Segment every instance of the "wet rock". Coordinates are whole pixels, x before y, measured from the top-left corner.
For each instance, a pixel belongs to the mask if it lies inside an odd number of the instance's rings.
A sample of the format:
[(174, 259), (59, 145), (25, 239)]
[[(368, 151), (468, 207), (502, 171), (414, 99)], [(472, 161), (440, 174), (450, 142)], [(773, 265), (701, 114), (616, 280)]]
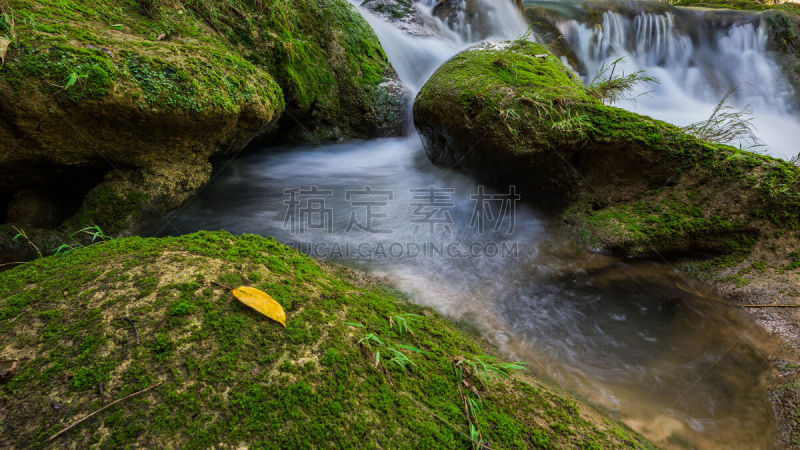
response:
[(668, 123), (605, 105), (592, 96), (571, 71), (541, 45), (528, 42), (515, 42), (502, 45), (485, 45), (465, 51), (444, 64), (421, 89), (414, 106), (414, 122), (422, 137), (428, 157), (438, 165), (460, 169), (496, 186), (517, 185), (524, 198), (552, 209), (591, 246), (627, 255), (706, 255), (742, 251), (769, 237), (774, 230), (796, 228), (800, 214), (800, 193), (792, 180), (800, 179), (800, 169), (786, 162), (699, 140)]
[(793, 88), (800, 104), (800, 8), (797, 8), (794, 14), (788, 12), (776, 10), (765, 11), (761, 16), (763, 26), (767, 27), (768, 31), (769, 46), (775, 53), (777, 61), (781, 66)]

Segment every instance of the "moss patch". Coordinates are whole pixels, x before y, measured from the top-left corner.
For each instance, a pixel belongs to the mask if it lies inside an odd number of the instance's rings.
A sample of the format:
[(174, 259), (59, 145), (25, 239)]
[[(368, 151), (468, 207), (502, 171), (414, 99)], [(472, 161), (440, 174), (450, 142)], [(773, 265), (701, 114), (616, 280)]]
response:
[[(325, 125), (347, 135), (367, 136), (377, 127), (378, 99), (384, 91), (380, 84), (394, 74), (374, 33), (346, 0), (327, 0), (322, 4), (308, 0), (286, 0), (275, 2), (242, 2), (227, 0), (209, 0), (164, 4), (156, 1), (148, 16), (136, 1), (53, 0), (27, 1), (8, 1), (15, 20), (14, 33), (17, 38), (12, 44), (0, 77), (15, 89), (42, 89), (75, 102), (87, 99), (100, 99), (114, 91), (125, 91), (139, 99), (142, 108), (177, 109), (196, 112), (212, 109), (237, 110), (244, 103), (270, 104), (278, 110), (287, 102), (296, 114), (307, 114), (324, 123), (308, 123), (309, 129)], [(356, 121), (359, 112), (366, 114), (366, 120)]]
[[(116, 399), (163, 380), (164, 385), (104, 412), (60, 438), (58, 445), (144, 446), (154, 442), (169, 446), (331, 446), (468, 446), (471, 442), (440, 419), (468, 434), (453, 358), (476, 358), (488, 350), (433, 312), (406, 302), (400, 294), (348, 270), (318, 263), (274, 241), (254, 236), (203, 232), (182, 237), (157, 239), (125, 238), (35, 261), (0, 274), (0, 357), (21, 359), (20, 372), (0, 388), (2, 445), (42, 447), (46, 438), (103, 404), (97, 388), (102, 383), (106, 397)], [(483, 434), (493, 447), (647, 447), (648, 443), (621, 426), (604, 420), (567, 395), (523, 374), (507, 380), (493, 379), (480, 389), (483, 400), (479, 416)], [(287, 309), (286, 329), (235, 301), (230, 293), (208, 282), (246, 283), (267, 291)], [(375, 349), (367, 355), (357, 341), (370, 332), (385, 344), (381, 369), (374, 366)], [(389, 323), (387, 316), (403, 315), (414, 334)], [(412, 362), (404, 367), (392, 361), (390, 347), (403, 353)], [(135, 324), (138, 344), (128, 318)]]

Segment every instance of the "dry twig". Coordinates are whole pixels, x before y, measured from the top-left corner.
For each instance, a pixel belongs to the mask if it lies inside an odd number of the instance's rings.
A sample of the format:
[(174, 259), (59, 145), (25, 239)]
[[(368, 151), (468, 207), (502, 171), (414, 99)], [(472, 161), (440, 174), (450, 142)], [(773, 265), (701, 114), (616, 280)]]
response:
[(50, 442), (88, 419), (109, 408), (119, 403), (157, 387), (164, 383), (160, 381), (155, 384), (114, 401), (78, 420), (74, 422), (59, 432), (48, 438), (46, 442)]
[(134, 335), (136, 344), (138, 345), (140, 343), (139, 339), (139, 335), (136, 327), (133, 321), (129, 317), (125, 317), (124, 320), (129, 324), (130, 324), (133, 330)]

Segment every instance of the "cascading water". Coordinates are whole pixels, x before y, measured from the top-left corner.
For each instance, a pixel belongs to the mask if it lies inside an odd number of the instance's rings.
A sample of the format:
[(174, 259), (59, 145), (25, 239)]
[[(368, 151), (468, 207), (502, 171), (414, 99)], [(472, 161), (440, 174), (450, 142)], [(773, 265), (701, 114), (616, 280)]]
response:
[[(477, 187), (469, 177), (431, 165), (415, 132), (405, 137), (309, 147), (273, 149), (250, 153), (228, 165), (185, 209), (167, 220), (168, 232), (180, 234), (201, 229), (223, 229), (236, 233), (271, 235), (317, 257), (325, 257), (382, 275), (419, 302), (475, 326), (509, 358), (530, 361), (533, 372), (554, 380), (611, 412), (662, 447), (686, 441), (693, 445), (762, 448), (771, 446), (773, 425), (762, 382), (768, 366), (762, 346), (764, 333), (702, 285), (662, 265), (624, 262), (576, 248), (527, 205), (517, 204), (513, 219), (483, 230), (475, 227), (477, 196), (506, 194)], [(460, 22), (448, 23), (433, 16), (434, 0), (421, 0), (414, 5), (426, 32), (411, 36), (356, 5), (375, 30), (402, 81), (414, 94), (441, 63), (471, 44), (475, 29)], [(292, 191), (313, 187), (331, 194), (324, 197), (330, 216), (331, 228), (296, 231), (287, 224)], [(643, 18), (637, 32), (651, 36), (649, 66), (680, 58), (682, 39), (665, 37), (675, 30), (659, 19)], [(367, 187), (385, 196), (374, 226), (389, 233), (371, 233), (348, 228), (356, 211), (347, 192), (362, 191)], [(500, 39), (520, 37), (527, 29), (512, 1), (477, 0), (496, 14), (488, 33)], [(446, 189), (426, 198), (440, 207), (439, 226), (419, 228), (418, 197), (432, 187)], [(601, 61), (631, 40), (608, 32), (606, 51), (593, 56), (587, 43), (585, 62)], [(575, 26), (589, 41), (596, 31)], [(626, 25), (603, 27), (625, 31)]]
[[(736, 88), (731, 97), (732, 106), (741, 108), (751, 104), (756, 135), (766, 144), (763, 149), (753, 149), (788, 159), (798, 154), (797, 143), (800, 139), (800, 120), (797, 115), (796, 96), (767, 50), (767, 38), (757, 16), (743, 16), (730, 23), (717, 24), (710, 20), (703, 21), (703, 11), (679, 10), (680, 20), (671, 12), (640, 12), (630, 15), (609, 11), (604, 12), (600, 22), (595, 23), (564, 19), (557, 24), (579, 64), (576, 68), (587, 81), (593, 79), (603, 65), (623, 57), (616, 71), (630, 73), (641, 70), (661, 83), (638, 86), (633, 102), (620, 102), (619, 106), (681, 126), (706, 119), (729, 89)], [(688, 26), (681, 27), (675, 24), (685, 22)]]
[[(357, 1), (351, 0), (352, 4), (360, 11), (378, 36), (390, 61), (401, 79), (411, 91), (415, 94), (438, 67), (457, 53), (475, 42), (472, 24), (463, 19), (465, 9), (463, 8), (464, 0), (461, 0), (461, 8), (457, 14), (460, 19), (455, 23), (441, 20), (433, 16), (433, 9), (437, 4), (437, 0), (424, 0), (414, 3), (414, 7), (425, 29), (422, 36), (413, 36), (382, 20), (363, 8)], [(529, 26), (511, 1), (481, 0), (472, 0), (486, 12), (486, 28), (488, 32), (487, 39), (514, 39), (524, 34)]]

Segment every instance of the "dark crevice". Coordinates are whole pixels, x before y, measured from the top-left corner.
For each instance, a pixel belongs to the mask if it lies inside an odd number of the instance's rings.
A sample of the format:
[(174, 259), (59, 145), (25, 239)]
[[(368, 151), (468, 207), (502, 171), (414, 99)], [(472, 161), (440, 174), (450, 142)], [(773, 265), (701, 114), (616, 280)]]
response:
[(36, 183), (30, 183), (13, 191), (0, 192), (0, 223), (11, 223), (32, 228), (45, 229), (54, 229), (77, 212), (88, 192), (103, 180), (106, 171), (97, 169), (69, 170), (41, 170), (36, 175)]

